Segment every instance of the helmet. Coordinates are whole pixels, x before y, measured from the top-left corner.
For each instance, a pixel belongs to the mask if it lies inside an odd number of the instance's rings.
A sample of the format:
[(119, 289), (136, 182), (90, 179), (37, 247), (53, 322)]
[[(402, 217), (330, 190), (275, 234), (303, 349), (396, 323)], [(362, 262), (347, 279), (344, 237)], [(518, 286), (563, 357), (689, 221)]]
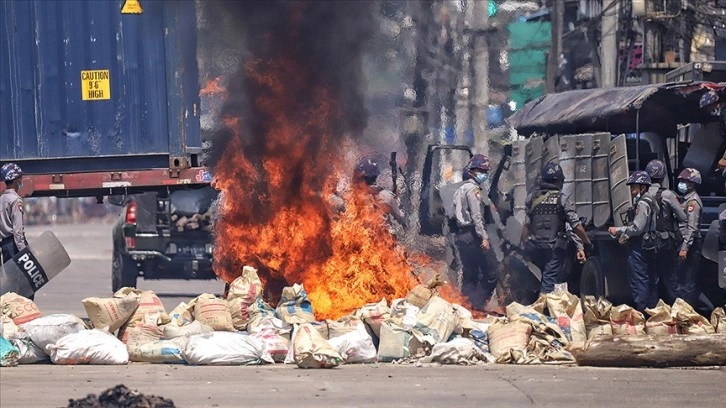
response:
[(13, 163), (7, 163), (0, 168), (0, 179), (6, 182), (10, 182), (22, 176), (23, 176), (23, 172), (17, 164)]
[(553, 162), (549, 162), (543, 167), (542, 172), (542, 180), (546, 181), (550, 181), (559, 182), (564, 181), (564, 175), (562, 170), (559, 164)]
[(470, 170), (477, 169), (483, 171), (490, 171), (490, 166), (489, 159), (485, 155), (477, 154), (472, 157), (467, 165), (467, 169)]
[(633, 172), (630, 176), (627, 181), (626, 185), (638, 184), (650, 186), (652, 184), (650, 176), (647, 172), (642, 170), (638, 170)]
[(664, 179), (666, 171), (665, 168), (665, 164), (659, 160), (655, 159), (650, 161), (647, 165), (645, 170), (649, 175), (651, 179)]
[(692, 182), (699, 185), (702, 183), (702, 179), (701, 175), (699, 171), (693, 168), (685, 168), (679, 174), (678, 178), (683, 180)]
[(360, 176), (366, 178), (377, 178), (380, 174), (380, 169), (378, 163), (372, 159), (368, 158), (360, 161), (356, 167), (356, 173)]

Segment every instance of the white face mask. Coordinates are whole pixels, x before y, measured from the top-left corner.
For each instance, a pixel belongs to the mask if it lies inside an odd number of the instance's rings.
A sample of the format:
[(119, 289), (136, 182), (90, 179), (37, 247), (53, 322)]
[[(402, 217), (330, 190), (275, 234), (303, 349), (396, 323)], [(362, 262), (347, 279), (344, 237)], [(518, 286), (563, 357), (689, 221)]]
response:
[(677, 185), (677, 190), (682, 194), (686, 194), (688, 190), (687, 185), (685, 182), (679, 182)]

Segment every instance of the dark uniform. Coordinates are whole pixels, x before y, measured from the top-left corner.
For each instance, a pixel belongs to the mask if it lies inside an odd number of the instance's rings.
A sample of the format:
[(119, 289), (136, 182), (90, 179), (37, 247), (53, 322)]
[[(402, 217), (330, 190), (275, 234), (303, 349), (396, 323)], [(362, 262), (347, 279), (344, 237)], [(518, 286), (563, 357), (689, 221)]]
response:
[[(611, 227), (611, 234), (614, 230), (615, 235), (620, 235), (620, 243), (628, 243), (627, 273), (634, 303), (637, 310), (642, 312), (647, 308), (655, 307), (658, 300), (658, 273), (656, 267), (656, 259), (655, 248), (651, 251), (643, 249), (643, 237), (646, 233), (651, 235), (655, 233), (655, 219), (652, 209), (655, 200), (647, 190), (641, 196), (636, 198), (634, 215), (630, 217), (628, 225), (621, 227)], [(650, 185), (650, 177), (645, 171), (636, 171), (629, 178), (628, 185)]]
[[(572, 239), (575, 243), (579, 252), (583, 249), (582, 241), (571, 232), (580, 226), (580, 221), (573, 204), (562, 194), (560, 186), (550, 182), (557, 182), (556, 178), (541, 182), (539, 191), (528, 198), (526, 203), (527, 213), (526, 225), (529, 236), (524, 244), (524, 248), (534, 264), (538, 266), (542, 272), (541, 293), (549, 293), (553, 291), (555, 284), (566, 282), (565, 270), (564, 266), (567, 254), (568, 241)], [(547, 166), (543, 170), (543, 179), (549, 170), (557, 172), (557, 177), (562, 177), (559, 165)]]

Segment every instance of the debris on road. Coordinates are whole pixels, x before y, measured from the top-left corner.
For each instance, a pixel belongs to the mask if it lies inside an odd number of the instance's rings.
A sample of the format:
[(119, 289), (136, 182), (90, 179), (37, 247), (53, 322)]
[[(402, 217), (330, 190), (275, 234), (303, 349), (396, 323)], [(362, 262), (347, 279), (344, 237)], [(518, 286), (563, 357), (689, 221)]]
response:
[(0, 338), (0, 367), (10, 367), (18, 365), (19, 350), (12, 345), (9, 341), (1, 337)]
[(84, 398), (76, 400), (70, 398), (67, 408), (135, 408), (139, 407), (154, 408), (176, 408), (172, 400), (153, 395), (147, 396), (135, 390), (131, 390), (122, 384), (104, 391), (98, 397), (94, 394), (89, 394)]

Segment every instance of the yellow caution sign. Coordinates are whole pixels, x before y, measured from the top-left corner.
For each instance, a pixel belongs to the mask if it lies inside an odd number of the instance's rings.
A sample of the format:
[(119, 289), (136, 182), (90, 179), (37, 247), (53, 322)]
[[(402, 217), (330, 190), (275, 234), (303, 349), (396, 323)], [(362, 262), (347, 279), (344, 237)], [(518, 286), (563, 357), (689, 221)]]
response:
[(86, 101), (99, 100), (107, 100), (111, 99), (110, 86), (110, 70), (81, 70), (81, 82), (82, 100)]
[(139, 1), (140, 0), (126, 0), (121, 10), (122, 15), (123, 14), (140, 14), (144, 11), (143, 10)]

